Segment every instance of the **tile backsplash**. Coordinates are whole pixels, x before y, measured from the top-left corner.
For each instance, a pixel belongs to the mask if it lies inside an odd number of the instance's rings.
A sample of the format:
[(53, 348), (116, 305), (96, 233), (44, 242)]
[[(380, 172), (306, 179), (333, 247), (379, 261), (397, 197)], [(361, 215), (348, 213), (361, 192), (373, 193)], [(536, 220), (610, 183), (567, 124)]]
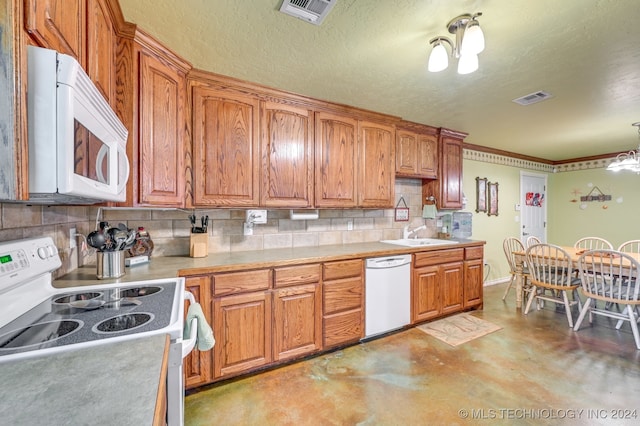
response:
[[(267, 210), (267, 224), (255, 224), (252, 236), (243, 236), (243, 223), (245, 219), (245, 210), (225, 209), (199, 209), (195, 210), (169, 209), (116, 209), (80, 206), (33, 206), (25, 204), (7, 203), (0, 204), (0, 241), (5, 241), (40, 236), (51, 236), (59, 250), (63, 265), (55, 274), (58, 278), (82, 265), (95, 263), (95, 251), (83, 244), (83, 237), (97, 228), (97, 221), (104, 220), (114, 226), (121, 222), (133, 229), (142, 226), (147, 229), (154, 243), (153, 257), (183, 255), (188, 256), (190, 227), (188, 215), (193, 213), (198, 218), (203, 215), (209, 215), (209, 253), (226, 252), (366, 242), (400, 238), (403, 226), (408, 225), (413, 228), (425, 223), (428, 228), (419, 232), (419, 236), (430, 237), (437, 235), (436, 220), (422, 220), (421, 179), (397, 179), (395, 184), (396, 204), (402, 195), (410, 210), (409, 222), (395, 222), (393, 209), (340, 209), (320, 210), (318, 220), (290, 220), (288, 210)], [(73, 227), (77, 230), (76, 241), (78, 248), (70, 249), (70, 231)], [(353, 230), (348, 230), (351, 221)]]

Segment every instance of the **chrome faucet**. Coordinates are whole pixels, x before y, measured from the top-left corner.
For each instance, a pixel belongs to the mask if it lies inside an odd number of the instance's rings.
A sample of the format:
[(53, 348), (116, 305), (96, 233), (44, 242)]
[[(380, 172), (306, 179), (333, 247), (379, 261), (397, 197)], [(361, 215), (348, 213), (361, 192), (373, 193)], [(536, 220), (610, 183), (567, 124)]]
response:
[(416, 233), (421, 230), (427, 228), (426, 225), (422, 225), (410, 231), (409, 230), (409, 225), (406, 225), (403, 229), (403, 239), (407, 239), (414, 235), (413, 238), (417, 238), (417, 234)]

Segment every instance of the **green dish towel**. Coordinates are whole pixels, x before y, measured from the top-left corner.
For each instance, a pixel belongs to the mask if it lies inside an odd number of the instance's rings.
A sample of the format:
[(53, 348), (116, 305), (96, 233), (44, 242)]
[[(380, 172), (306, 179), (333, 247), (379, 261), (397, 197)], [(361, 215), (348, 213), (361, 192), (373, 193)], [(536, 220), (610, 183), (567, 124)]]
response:
[(425, 219), (435, 219), (437, 215), (437, 210), (435, 204), (430, 204), (432, 205), (424, 205), (423, 208), (423, 212), (422, 217)]
[(190, 335), (191, 321), (193, 318), (197, 318), (197, 348), (201, 351), (206, 351), (212, 349), (215, 344), (215, 340), (212, 329), (207, 322), (201, 307), (200, 303), (194, 303), (189, 306), (184, 326), (183, 336), (186, 340)]

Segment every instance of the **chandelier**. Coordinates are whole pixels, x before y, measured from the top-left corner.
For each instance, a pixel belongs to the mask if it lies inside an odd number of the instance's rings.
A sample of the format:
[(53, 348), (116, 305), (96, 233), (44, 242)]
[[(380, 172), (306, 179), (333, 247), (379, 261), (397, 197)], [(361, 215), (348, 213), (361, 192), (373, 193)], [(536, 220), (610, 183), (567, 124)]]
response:
[(467, 74), (478, 70), (478, 54), (484, 50), (485, 45), (483, 32), (476, 18), (482, 15), (482, 12), (472, 14), (464, 14), (456, 17), (447, 24), (448, 31), (455, 36), (455, 45), (449, 38), (442, 36), (435, 37), (428, 42), (433, 48), (430, 54), (428, 62), (428, 70), (431, 72), (438, 72), (447, 68), (449, 55), (444, 44), (448, 44), (451, 49), (451, 56), (458, 59), (458, 66), (457, 70), (459, 74)]
[[(628, 170), (640, 174), (640, 144), (638, 149), (634, 151), (630, 151), (626, 153), (621, 153), (617, 155), (616, 159), (609, 164), (606, 169), (607, 170), (616, 172), (622, 170)], [(632, 123), (632, 126), (636, 126), (638, 129), (638, 134), (640, 139), (640, 122)]]

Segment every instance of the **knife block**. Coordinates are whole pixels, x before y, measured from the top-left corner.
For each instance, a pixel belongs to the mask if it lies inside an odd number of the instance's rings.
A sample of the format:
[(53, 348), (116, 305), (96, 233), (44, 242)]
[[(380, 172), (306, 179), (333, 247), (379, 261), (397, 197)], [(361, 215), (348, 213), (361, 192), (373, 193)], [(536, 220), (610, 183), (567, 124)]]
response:
[(208, 233), (190, 233), (190, 256), (195, 258), (200, 257), (207, 257), (208, 253), (208, 241), (209, 243)]

